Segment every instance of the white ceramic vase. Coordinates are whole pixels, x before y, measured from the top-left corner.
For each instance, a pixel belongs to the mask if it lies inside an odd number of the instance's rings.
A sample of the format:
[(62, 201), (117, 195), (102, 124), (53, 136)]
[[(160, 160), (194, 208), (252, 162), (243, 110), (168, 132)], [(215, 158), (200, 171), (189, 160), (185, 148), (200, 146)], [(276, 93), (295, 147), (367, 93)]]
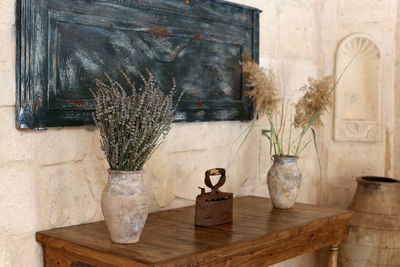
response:
[(102, 212), (112, 241), (116, 243), (134, 243), (138, 242), (148, 215), (148, 209), (149, 203), (148, 198), (143, 181), (143, 171), (120, 171), (108, 170), (108, 181), (102, 194), (101, 201)]
[(270, 195), (272, 203), (274, 208), (288, 209), (293, 207), (297, 198), (298, 193), (301, 185), (302, 176), (298, 167), (297, 164), (298, 157), (284, 156), (274, 156), (273, 164), (268, 172), (267, 178), (267, 182)]

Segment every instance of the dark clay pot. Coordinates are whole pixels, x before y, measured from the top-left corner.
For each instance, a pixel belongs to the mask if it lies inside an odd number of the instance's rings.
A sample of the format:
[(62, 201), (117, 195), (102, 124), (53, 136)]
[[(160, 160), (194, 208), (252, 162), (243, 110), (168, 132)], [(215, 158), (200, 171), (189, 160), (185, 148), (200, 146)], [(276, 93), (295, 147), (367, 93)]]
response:
[(354, 211), (354, 214), (350, 221), (349, 233), (346, 241), (342, 244), (339, 256), (340, 267), (351, 267), (400, 266), (400, 181), (394, 179), (382, 177), (359, 177), (357, 180), (358, 186), (352, 203), (350, 209)]

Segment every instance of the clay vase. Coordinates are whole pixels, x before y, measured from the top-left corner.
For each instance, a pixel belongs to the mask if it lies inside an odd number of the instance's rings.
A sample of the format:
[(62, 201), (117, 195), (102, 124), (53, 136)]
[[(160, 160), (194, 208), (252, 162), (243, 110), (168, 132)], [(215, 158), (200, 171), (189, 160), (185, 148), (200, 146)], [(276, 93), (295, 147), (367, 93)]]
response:
[(283, 209), (289, 209), (293, 207), (297, 197), (300, 188), (302, 176), (298, 167), (297, 164), (298, 157), (288, 156), (274, 156), (273, 164), (268, 172), (267, 177), (267, 182), (270, 195), (273, 207)]
[(358, 186), (352, 203), (350, 208), (354, 213), (349, 223), (349, 231), (347, 239), (341, 246), (339, 256), (339, 262), (341, 267), (351, 267), (400, 266), (400, 181), (394, 179), (382, 177), (361, 177), (357, 178)]
[(116, 243), (134, 243), (138, 242), (146, 220), (148, 215), (148, 209), (149, 203), (145, 188), (143, 181), (143, 171), (120, 171), (108, 170), (108, 181), (102, 194), (101, 201), (102, 212), (112, 241)]

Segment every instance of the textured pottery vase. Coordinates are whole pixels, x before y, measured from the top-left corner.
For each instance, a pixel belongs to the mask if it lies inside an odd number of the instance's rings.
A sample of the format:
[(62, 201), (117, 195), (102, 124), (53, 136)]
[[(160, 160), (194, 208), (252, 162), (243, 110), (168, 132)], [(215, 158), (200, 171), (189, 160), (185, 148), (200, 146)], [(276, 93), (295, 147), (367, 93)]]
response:
[(293, 207), (297, 197), (300, 188), (302, 176), (299, 169), (297, 165), (298, 157), (282, 156), (274, 156), (273, 164), (268, 172), (267, 178), (267, 182), (270, 195), (272, 203), (274, 208), (288, 209)]
[(339, 261), (341, 267), (369, 267), (400, 266), (400, 181), (394, 179), (382, 177), (359, 177), (357, 180), (357, 189), (350, 208), (354, 213), (349, 222), (349, 230), (347, 240), (340, 246)]
[(108, 182), (102, 194), (101, 201), (102, 212), (112, 241), (116, 243), (134, 243), (138, 242), (146, 220), (148, 215), (148, 199), (143, 180), (143, 171), (118, 171), (108, 170)]

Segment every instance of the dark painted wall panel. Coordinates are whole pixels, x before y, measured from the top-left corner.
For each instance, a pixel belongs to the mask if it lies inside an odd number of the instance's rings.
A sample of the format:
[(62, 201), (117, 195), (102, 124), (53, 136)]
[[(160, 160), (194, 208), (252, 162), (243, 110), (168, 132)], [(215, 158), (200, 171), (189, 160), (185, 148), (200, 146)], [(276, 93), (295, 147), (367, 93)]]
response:
[(148, 70), (153, 73), (167, 91), (171, 87), (172, 77), (176, 78), (178, 89), (185, 89), (185, 95), (178, 107), (176, 121), (245, 120), (251, 119), (251, 111), (248, 99), (243, 95), (244, 91), (239, 63), (244, 46), (248, 47), (256, 59), (258, 55), (258, 45), (259, 11), (255, 9), (220, 1), (192, 0), (186, 6), (185, 1), (171, 0), (150, 0), (146, 1), (132, 0), (19, 0), (17, 10), (17, 80), (18, 84), (17, 101), (17, 126), (21, 128), (35, 128), (59, 126), (93, 125), (91, 114), (94, 106), (89, 88), (94, 88), (94, 79), (99, 78), (106, 72), (118, 77), (118, 68), (136, 74)]

